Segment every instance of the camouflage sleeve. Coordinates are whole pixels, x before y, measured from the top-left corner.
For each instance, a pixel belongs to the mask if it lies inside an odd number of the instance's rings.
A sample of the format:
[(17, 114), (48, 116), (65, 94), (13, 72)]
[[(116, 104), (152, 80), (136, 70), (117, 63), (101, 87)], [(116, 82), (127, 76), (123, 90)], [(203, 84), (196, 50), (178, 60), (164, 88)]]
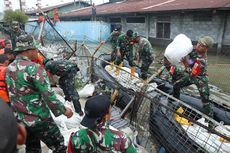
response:
[(119, 49), (120, 49), (120, 46), (122, 39), (121, 35), (120, 35), (117, 40), (116, 48)]
[(112, 40), (114, 32), (113, 31), (110, 35), (110, 37), (106, 40), (112, 42)]
[(41, 93), (42, 97), (47, 104), (48, 106), (55, 116), (58, 116), (64, 114), (65, 110), (65, 108), (63, 104), (57, 99), (54, 93), (54, 92), (51, 87), (50, 84), (48, 77), (45, 70), (41, 67), (37, 65), (35, 65), (35, 72), (33, 76), (32, 75), (34, 85), (37, 90)]
[(89, 136), (88, 137), (87, 129), (82, 129), (76, 132), (71, 134), (70, 140), (72, 140), (68, 143), (71, 143), (73, 153), (74, 152), (95, 152), (93, 151), (96, 147), (97, 149), (96, 144), (93, 144), (93, 143)]
[(125, 148), (126, 152), (127, 153), (137, 153), (137, 149), (136, 148), (133, 144), (130, 138), (125, 134), (125, 138), (124, 139), (123, 138), (124, 142), (126, 149)]
[(200, 75), (205, 76), (207, 75), (207, 60), (206, 60), (203, 58), (199, 59), (200, 61)]

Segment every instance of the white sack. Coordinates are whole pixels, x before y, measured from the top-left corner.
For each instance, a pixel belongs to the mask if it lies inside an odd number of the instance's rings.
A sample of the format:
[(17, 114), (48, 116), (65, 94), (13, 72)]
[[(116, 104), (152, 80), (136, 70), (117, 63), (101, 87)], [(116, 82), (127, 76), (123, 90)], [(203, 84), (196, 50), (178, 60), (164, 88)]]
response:
[(92, 84), (89, 84), (85, 85), (83, 89), (81, 89), (78, 93), (80, 98), (86, 98), (93, 95), (93, 94), (95, 90), (95, 86)]
[(181, 62), (181, 59), (187, 55), (192, 51), (193, 47), (192, 43), (190, 38), (183, 34), (178, 34), (174, 39), (167, 47), (165, 51), (164, 55), (172, 65), (176, 65)]

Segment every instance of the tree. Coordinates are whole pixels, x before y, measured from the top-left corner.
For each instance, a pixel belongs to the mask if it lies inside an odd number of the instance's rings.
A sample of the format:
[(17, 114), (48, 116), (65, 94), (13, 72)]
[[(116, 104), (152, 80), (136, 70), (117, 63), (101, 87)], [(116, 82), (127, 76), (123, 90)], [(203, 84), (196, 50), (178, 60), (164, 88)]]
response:
[(26, 15), (25, 14), (25, 13), (19, 10), (14, 10), (16, 11), (10, 10), (8, 10), (4, 12), (4, 16), (3, 21), (5, 22), (12, 23), (12, 21), (17, 21), (22, 24), (24, 25), (28, 20), (28, 16)]

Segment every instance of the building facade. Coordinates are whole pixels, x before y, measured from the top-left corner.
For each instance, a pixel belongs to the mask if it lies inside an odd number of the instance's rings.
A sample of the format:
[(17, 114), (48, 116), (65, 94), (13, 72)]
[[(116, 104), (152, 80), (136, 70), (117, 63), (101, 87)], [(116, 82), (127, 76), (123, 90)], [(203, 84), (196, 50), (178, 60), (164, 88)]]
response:
[[(230, 2), (225, 0), (221, 0), (207, 7), (206, 9), (203, 5), (211, 0), (206, 0), (199, 2), (190, 2), (190, 5), (188, 0), (175, 0), (175, 3), (170, 3), (167, 1), (164, 2), (159, 0), (153, 1), (149, 1), (145, 0), (141, 1), (134, 0), (122, 1), (112, 1), (103, 5), (96, 6), (97, 10), (97, 21), (102, 21), (111, 23), (111, 30), (115, 24), (121, 24), (124, 32), (130, 29), (146, 37), (150, 40), (153, 45), (161, 45), (165, 46), (169, 44), (176, 35), (182, 33), (188, 36), (195, 43), (199, 37), (207, 35), (211, 36), (215, 40), (215, 44), (212, 51), (225, 52), (230, 52)], [(61, 17), (64, 20), (79, 21), (90, 20), (91, 13), (89, 8), (88, 10), (79, 10), (75, 12), (68, 13)]]

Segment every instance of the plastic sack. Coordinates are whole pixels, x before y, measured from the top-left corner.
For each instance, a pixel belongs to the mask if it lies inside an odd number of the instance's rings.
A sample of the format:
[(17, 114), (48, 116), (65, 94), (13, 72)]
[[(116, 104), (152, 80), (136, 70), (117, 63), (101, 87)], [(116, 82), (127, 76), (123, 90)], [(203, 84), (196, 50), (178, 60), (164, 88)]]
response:
[(86, 98), (92, 96), (95, 90), (95, 86), (92, 84), (88, 84), (86, 85), (85, 85), (83, 89), (81, 89), (78, 93), (80, 98)]
[(167, 47), (165, 51), (164, 55), (172, 65), (176, 65), (180, 63), (182, 58), (189, 54), (192, 51), (193, 47), (192, 43), (190, 38), (183, 34), (178, 34), (174, 39)]

